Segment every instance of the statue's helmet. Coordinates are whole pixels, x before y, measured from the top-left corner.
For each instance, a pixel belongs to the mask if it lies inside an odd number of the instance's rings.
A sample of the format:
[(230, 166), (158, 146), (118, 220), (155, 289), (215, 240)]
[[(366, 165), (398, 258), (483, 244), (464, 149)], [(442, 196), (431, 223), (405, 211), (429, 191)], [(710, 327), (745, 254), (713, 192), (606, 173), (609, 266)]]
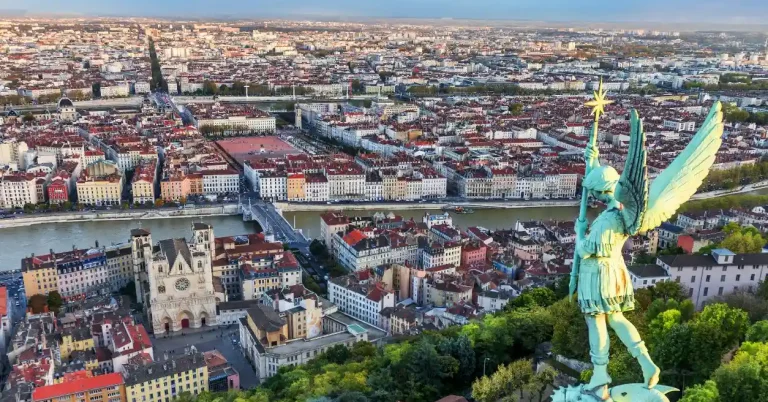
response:
[(585, 178), (582, 185), (582, 186), (592, 191), (598, 192), (613, 191), (620, 178), (620, 176), (614, 168), (610, 166), (601, 166), (593, 169)]

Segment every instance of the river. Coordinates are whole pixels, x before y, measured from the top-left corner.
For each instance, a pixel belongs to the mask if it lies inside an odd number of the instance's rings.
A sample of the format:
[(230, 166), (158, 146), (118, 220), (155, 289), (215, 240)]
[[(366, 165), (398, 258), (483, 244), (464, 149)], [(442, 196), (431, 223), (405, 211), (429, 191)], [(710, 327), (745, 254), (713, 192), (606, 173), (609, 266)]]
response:
[[(180, 218), (178, 219), (154, 219), (135, 221), (60, 223), (23, 227), (0, 229), (0, 270), (5, 270), (19, 268), (21, 259), (32, 254), (47, 254), (51, 248), (58, 252), (71, 249), (73, 245), (79, 248), (93, 247), (97, 239), (100, 245), (128, 242), (130, 230), (140, 226), (151, 231), (154, 241), (175, 237), (189, 237), (191, 232), (190, 223), (200, 221), (200, 218)], [(577, 208), (526, 208), (522, 209), (478, 209), (472, 214), (452, 214), (456, 226), (463, 228), (470, 226), (480, 226), (490, 229), (511, 228), (517, 220), (573, 219), (577, 213)], [(213, 224), (215, 236), (225, 236), (258, 232), (259, 228), (257, 224), (243, 222), (241, 216), (217, 216), (203, 219), (204, 222)], [(295, 217), (296, 225), (309, 237), (320, 237), (320, 212), (285, 212), (285, 217), (292, 225)], [(393, 210), (394, 214), (420, 221), (426, 210)], [(347, 211), (347, 214), (356, 216), (371, 215), (377, 211)], [(430, 212), (440, 213), (439, 209)]]
[[(92, 247), (97, 239), (101, 245), (106, 245), (128, 241), (130, 229), (140, 227), (149, 229), (152, 233), (154, 241), (175, 237), (189, 237), (191, 223), (201, 218), (180, 218), (178, 219), (155, 219), (134, 221), (59, 223), (24, 227), (0, 229), (0, 271), (19, 268), (21, 259), (32, 254), (46, 254), (52, 249), (59, 252), (71, 249), (73, 245), (79, 248)], [(511, 228), (517, 220), (573, 220), (577, 215), (578, 211), (576, 207), (559, 207), (555, 208), (485, 209), (476, 209), (473, 214), (452, 214), (455, 226), (464, 229), (470, 226), (479, 226), (489, 229)], [(257, 224), (243, 222), (241, 216), (218, 216), (203, 219), (204, 222), (213, 224), (216, 237), (250, 233), (254, 233), (260, 230)], [(320, 236), (320, 212), (287, 212), (283, 214), (291, 224), (295, 223), (309, 237), (315, 238)], [(420, 221), (426, 210), (392, 210), (397, 215)], [(376, 211), (347, 211), (347, 215), (358, 216), (373, 215)], [(752, 192), (755, 194), (768, 194), (768, 187)], [(438, 209), (429, 212), (440, 213)]]
[[(0, 270), (16, 269), (20, 267), (21, 259), (32, 254), (47, 254), (51, 248), (57, 252), (69, 250), (74, 246), (78, 248), (94, 247), (96, 239), (102, 245), (128, 242), (131, 229), (140, 227), (151, 230), (154, 241), (176, 237), (191, 237), (191, 222), (199, 222), (201, 218), (179, 218), (177, 219), (153, 219), (137, 221), (87, 222), (45, 224), (14, 228), (0, 229)], [(203, 219), (213, 225), (217, 236), (223, 236), (257, 232), (259, 228), (256, 224), (243, 222), (241, 216), (216, 216)]]

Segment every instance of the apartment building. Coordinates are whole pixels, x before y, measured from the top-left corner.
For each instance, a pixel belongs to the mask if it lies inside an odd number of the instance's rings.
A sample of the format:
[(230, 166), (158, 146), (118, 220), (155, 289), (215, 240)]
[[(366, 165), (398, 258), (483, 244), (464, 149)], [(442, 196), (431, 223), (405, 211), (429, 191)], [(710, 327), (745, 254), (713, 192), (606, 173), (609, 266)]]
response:
[(714, 249), (710, 255), (675, 255), (659, 256), (656, 263), (665, 270), (671, 280), (678, 282), (688, 291), (688, 295), (692, 300), (697, 308), (702, 308), (705, 303), (715, 297), (741, 290), (746, 291), (754, 291), (761, 281), (765, 280), (768, 275), (768, 254), (736, 254), (726, 249)]
[(236, 194), (240, 192), (240, 177), (237, 171), (233, 169), (227, 169), (223, 170), (205, 170), (201, 172), (202, 176), (203, 194), (208, 195), (213, 195)]
[[(252, 280), (258, 280), (255, 278), (251, 279), (247, 273), (254, 269), (258, 270), (271, 269), (275, 267), (277, 262), (283, 258), (284, 251), (281, 243), (265, 241), (263, 234), (249, 234), (226, 237), (219, 237), (215, 239), (215, 249), (213, 257), (213, 276), (220, 279), (223, 288), (228, 300), (241, 300), (243, 296), (242, 289), (243, 279)], [(249, 292), (250, 297), (254, 297), (253, 292)], [(249, 291), (253, 284), (248, 284)], [(261, 276), (260, 280), (267, 280)], [(281, 279), (278, 283), (284, 283)]]
[(332, 248), (335, 252), (336, 260), (344, 267), (351, 271), (355, 271), (375, 267), (386, 263), (399, 262), (391, 260), (390, 245), (390, 240), (388, 236), (382, 234), (370, 238), (358, 229), (355, 229), (345, 234), (341, 232), (336, 234), (333, 239), (334, 244)]
[(88, 249), (80, 249), (67, 252), (54, 253), (52, 249), (48, 255), (33, 256), (22, 260), (22, 271), (25, 288), (28, 297), (35, 294), (41, 294), (45, 295), (54, 290), (58, 291), (63, 297), (73, 297), (87, 294), (91, 292), (113, 292), (124, 286), (133, 278), (133, 274), (129, 256), (130, 245), (121, 245)]
[(276, 201), (281, 201), (287, 199), (287, 175), (284, 173), (280, 173), (268, 171), (256, 173), (256, 183), (254, 187), (258, 189), (260, 197), (265, 200)]
[(192, 346), (183, 354), (152, 362), (145, 365), (139, 364), (131, 364), (123, 366), (123, 375), (125, 383), (126, 402), (169, 402), (177, 398), (183, 393), (188, 393), (194, 396), (209, 390), (209, 380), (205, 357)]
[(177, 202), (188, 197), (192, 193), (191, 188), (191, 179), (187, 176), (179, 174), (174, 174), (174, 175), (163, 179), (160, 184), (161, 198), (166, 201), (170, 201)]
[(142, 204), (149, 202), (154, 202), (155, 198), (155, 186), (157, 178), (157, 164), (155, 160), (147, 160), (139, 163), (135, 168), (131, 182), (133, 202)]
[(329, 253), (333, 256), (335, 252), (332, 247), (333, 245), (333, 236), (339, 232), (346, 232), (350, 222), (349, 217), (340, 212), (328, 212), (320, 215), (320, 223), (321, 238), (328, 249)]
[(213, 118), (205, 117), (197, 119), (197, 127), (202, 130), (207, 127), (211, 127), (215, 129), (223, 129), (227, 132), (247, 131), (254, 132), (274, 132), (276, 129), (276, 121), (274, 117), (267, 117), (227, 116)]
[(115, 163), (111, 161), (102, 160), (93, 163), (87, 166), (82, 173), (76, 184), (77, 192), (78, 202), (87, 205), (94, 205), (98, 206), (107, 205), (120, 205), (124, 179)]
[(105, 374), (83, 378), (73, 381), (69, 381), (35, 388), (32, 394), (32, 402), (128, 402), (125, 392), (125, 384), (122, 376), (118, 373)]
[(308, 173), (305, 179), (305, 189), (306, 201), (313, 202), (325, 202), (330, 200), (330, 191), (329, 182), (323, 174), (317, 173), (314, 174)]
[(240, 267), (241, 297), (245, 300), (259, 299), (266, 292), (284, 287), (297, 285), (302, 283), (302, 276), (301, 269), (294, 255), (290, 252), (280, 253), (269, 256), (254, 256), (250, 261), (243, 264)]
[(332, 279), (328, 283), (328, 295), (331, 302), (338, 306), (339, 310), (359, 320), (375, 326), (379, 324), (379, 313), (385, 308), (389, 307), (393, 308), (396, 302), (394, 292), (386, 289), (382, 283), (375, 281), (373, 274), (368, 269)]
[(441, 275), (436, 275), (429, 279), (424, 284), (424, 304), (431, 305), (437, 307), (449, 307), (458, 303), (471, 301), (473, 287), (471, 283), (466, 282), (458, 275), (445, 274)]
[(449, 242), (441, 243), (437, 242), (433, 242), (422, 250), (421, 261), (421, 266), (425, 269), (447, 265), (452, 265), (457, 267), (461, 264), (462, 248), (459, 243)]
[(288, 174), (286, 181), (287, 193), (287, 201), (304, 201), (306, 198), (306, 182), (305, 175), (301, 173)]

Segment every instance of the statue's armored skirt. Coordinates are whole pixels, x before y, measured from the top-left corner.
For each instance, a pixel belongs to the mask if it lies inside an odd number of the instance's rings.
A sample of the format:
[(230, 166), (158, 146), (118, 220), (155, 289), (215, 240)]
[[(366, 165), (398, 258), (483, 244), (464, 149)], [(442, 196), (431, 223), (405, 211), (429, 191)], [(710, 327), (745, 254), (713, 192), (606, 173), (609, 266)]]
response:
[(618, 209), (609, 209), (600, 214), (591, 225), (589, 234), (579, 246), (581, 255), (587, 256), (581, 263), (578, 279), (578, 301), (582, 312), (586, 314), (604, 314), (634, 310), (634, 295), (632, 283), (621, 253), (624, 244), (628, 236), (625, 234), (624, 225)]

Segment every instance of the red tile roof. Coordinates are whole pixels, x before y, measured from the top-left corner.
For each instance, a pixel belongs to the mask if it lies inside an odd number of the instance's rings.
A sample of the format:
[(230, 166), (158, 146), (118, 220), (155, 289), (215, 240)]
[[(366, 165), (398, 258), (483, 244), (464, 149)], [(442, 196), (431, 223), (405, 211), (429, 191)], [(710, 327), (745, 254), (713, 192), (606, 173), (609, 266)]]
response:
[(359, 230), (355, 229), (344, 236), (343, 239), (348, 245), (353, 246), (362, 240), (366, 238), (365, 234), (364, 234)]
[(50, 399), (81, 392), (115, 386), (123, 384), (123, 379), (120, 373), (110, 373), (89, 378), (74, 382), (68, 382), (40, 387), (35, 389), (32, 395), (33, 401), (38, 401)]
[(7, 315), (7, 305), (8, 301), (7, 288), (4, 286), (0, 286), (0, 317), (3, 316)]

